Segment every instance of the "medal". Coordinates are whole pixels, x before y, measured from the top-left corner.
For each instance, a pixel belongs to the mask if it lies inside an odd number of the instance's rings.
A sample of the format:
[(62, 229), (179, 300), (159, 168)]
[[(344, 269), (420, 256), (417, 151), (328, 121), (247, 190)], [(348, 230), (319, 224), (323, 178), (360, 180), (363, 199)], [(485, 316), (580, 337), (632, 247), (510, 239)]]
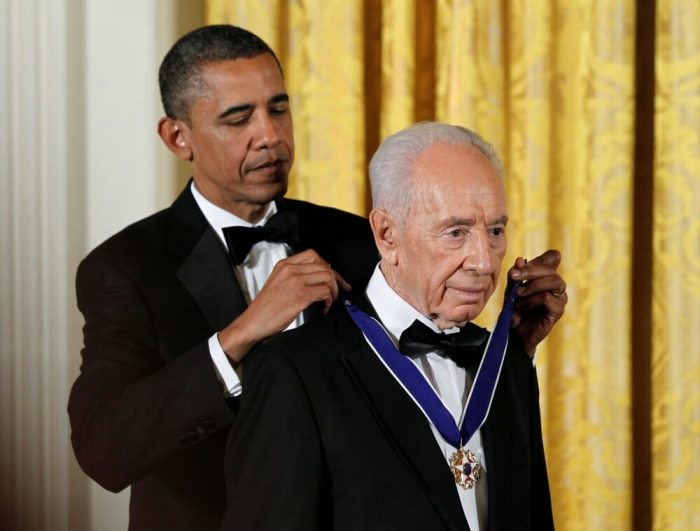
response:
[(432, 387), (412, 361), (399, 352), (387, 333), (379, 322), (363, 312), (360, 308), (345, 300), (345, 306), (351, 317), (384, 365), (394, 376), (446, 442), (456, 449), (448, 462), (457, 485), (465, 489), (472, 489), (482, 472), (481, 466), (473, 452), (463, 447), (483, 424), (489, 412), (507, 349), (510, 325), (518, 282), (511, 281), (507, 289), (502, 310), (487, 343), (484, 355), (480, 364), (468, 397), (461, 426), (457, 426), (456, 422)]
[(450, 456), (450, 469), (454, 477), (456, 484), (466, 490), (472, 489), (479, 478), (481, 474), (481, 466), (475, 455), (471, 450), (460, 447)]

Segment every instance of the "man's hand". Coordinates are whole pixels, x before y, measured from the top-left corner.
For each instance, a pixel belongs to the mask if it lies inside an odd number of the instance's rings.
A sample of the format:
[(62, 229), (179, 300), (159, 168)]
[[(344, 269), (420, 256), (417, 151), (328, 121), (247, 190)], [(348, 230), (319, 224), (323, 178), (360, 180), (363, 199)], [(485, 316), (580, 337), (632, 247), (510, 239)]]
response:
[(245, 355), (255, 344), (263, 339), (285, 330), (299, 313), (315, 302), (323, 302), (323, 312), (327, 312), (338, 295), (340, 289), (350, 290), (350, 285), (326, 262), (312, 248), (278, 262), (275, 266), (262, 289), (244, 312), (223, 330), (219, 334), (219, 340), (224, 351), (235, 363), (240, 362)]
[(530, 356), (534, 355), (536, 346), (549, 334), (555, 324), (562, 316), (568, 300), (566, 292), (566, 284), (557, 271), (562, 256), (555, 250), (549, 250), (536, 258), (527, 262), (521, 257), (517, 258), (514, 266), (508, 271), (508, 278), (523, 281), (523, 285), (518, 288), (511, 326), (521, 338), (526, 351)]

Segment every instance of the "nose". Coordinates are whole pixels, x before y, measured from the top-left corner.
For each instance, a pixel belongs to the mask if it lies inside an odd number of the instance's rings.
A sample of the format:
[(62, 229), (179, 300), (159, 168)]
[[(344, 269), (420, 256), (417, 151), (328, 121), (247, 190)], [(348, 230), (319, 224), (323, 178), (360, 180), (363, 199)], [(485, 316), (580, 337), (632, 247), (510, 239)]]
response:
[(269, 112), (266, 111), (259, 113), (257, 121), (257, 139), (255, 145), (256, 149), (269, 149), (274, 147), (281, 142), (281, 137), (278, 125)]
[(490, 274), (493, 270), (495, 262), (494, 252), (490, 244), (489, 237), (485, 231), (479, 230), (471, 230), (468, 240), (464, 247), (465, 256), (462, 267), (466, 270), (475, 272), (479, 274)]

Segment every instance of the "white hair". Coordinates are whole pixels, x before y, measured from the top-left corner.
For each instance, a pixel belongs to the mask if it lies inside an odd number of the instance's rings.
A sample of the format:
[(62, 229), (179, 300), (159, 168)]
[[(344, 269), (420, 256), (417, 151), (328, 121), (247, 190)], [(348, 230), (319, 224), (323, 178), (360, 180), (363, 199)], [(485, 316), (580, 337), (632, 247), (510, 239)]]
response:
[(464, 127), (438, 122), (420, 122), (404, 129), (388, 137), (382, 142), (370, 161), (369, 168), (373, 208), (380, 208), (396, 215), (404, 213), (407, 207), (412, 204), (412, 188), (409, 182), (413, 175), (419, 158), (432, 144), (441, 143), (453, 146), (473, 146), (487, 158), (502, 177), (503, 167), (494, 147), (476, 133)]

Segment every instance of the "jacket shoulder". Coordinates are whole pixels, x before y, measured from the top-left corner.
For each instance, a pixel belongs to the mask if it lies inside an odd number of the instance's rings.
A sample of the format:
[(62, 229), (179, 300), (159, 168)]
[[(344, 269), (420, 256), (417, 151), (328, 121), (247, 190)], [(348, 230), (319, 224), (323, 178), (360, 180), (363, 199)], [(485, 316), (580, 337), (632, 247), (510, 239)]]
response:
[(263, 341), (259, 347), (268, 352), (276, 352), (272, 355), (284, 357), (297, 367), (309, 366), (317, 367), (331, 361), (345, 352), (356, 349), (361, 342), (361, 337), (359, 330), (355, 330), (348, 316), (344, 315), (345, 311), (340, 304), (336, 303), (328, 314), (318, 316), (311, 321), (299, 327), (271, 337)]
[(88, 264), (102, 261), (126, 266), (132, 262), (141, 265), (173, 251), (181, 251), (194, 244), (201, 236), (203, 230), (208, 226), (202, 213), (197, 206), (187, 187), (172, 205), (131, 224), (116, 233), (94, 248), (80, 264)]
[(103, 269), (108, 264), (123, 270), (127, 270), (144, 265), (156, 256), (162, 255), (166, 248), (167, 244), (169, 209), (164, 209), (126, 227), (110, 237), (90, 251), (80, 263), (78, 269), (78, 277), (87, 270), (96, 271)]

